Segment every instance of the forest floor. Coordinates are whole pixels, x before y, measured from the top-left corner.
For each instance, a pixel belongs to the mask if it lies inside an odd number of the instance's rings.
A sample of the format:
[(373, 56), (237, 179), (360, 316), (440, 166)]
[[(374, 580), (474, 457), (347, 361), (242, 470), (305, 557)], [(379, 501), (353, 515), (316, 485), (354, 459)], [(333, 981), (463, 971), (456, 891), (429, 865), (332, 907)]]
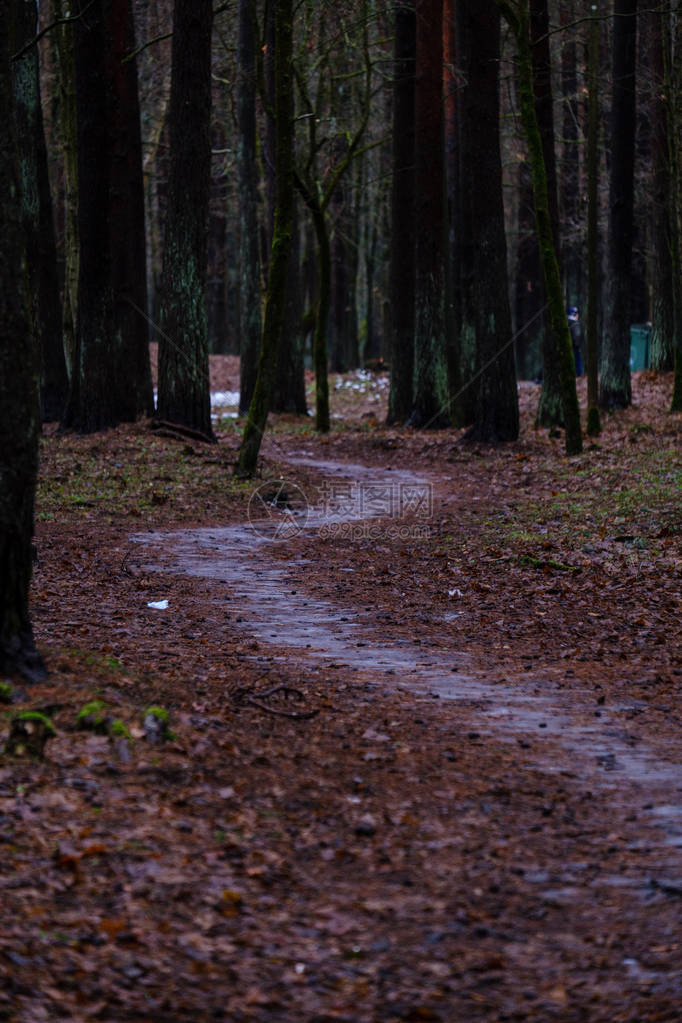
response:
[[(16, 715), (29, 708), (49, 716), (56, 730), (40, 757), (0, 755), (0, 1020), (363, 1022), (367, 1021), (677, 1023), (682, 1019), (682, 416), (669, 414), (671, 375), (634, 374), (634, 407), (604, 418), (602, 435), (578, 457), (566, 458), (562, 439), (532, 428), (539, 388), (521, 383), (522, 438), (498, 449), (461, 443), (460, 433), (384, 428), (387, 378), (362, 373), (332, 380), (333, 430), (320, 438), (307, 420), (273, 416), (258, 480), (246, 484), (233, 478), (240, 428), (231, 408), (238, 379), (235, 359), (212, 359), (212, 389), (223, 394), (213, 446), (136, 425), (85, 438), (46, 430), (42, 443), (32, 610), (37, 643), (51, 674), (43, 684), (14, 686), (0, 718), (0, 748)], [(167, 711), (170, 735), (155, 724), (150, 705)]]

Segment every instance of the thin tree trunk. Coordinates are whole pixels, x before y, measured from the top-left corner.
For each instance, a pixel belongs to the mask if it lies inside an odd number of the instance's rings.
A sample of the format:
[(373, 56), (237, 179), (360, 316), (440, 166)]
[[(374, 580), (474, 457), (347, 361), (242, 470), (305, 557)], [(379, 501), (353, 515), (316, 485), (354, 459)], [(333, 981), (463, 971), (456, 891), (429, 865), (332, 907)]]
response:
[[(531, 49), (533, 72), (533, 86), (536, 116), (541, 140), (547, 187), (547, 202), (554, 249), (558, 262), (560, 251), (559, 215), (553, 106), (552, 71), (549, 41), (549, 21), (548, 0), (529, 0)], [(542, 345), (543, 365), (542, 387), (537, 415), (537, 424), (544, 426), (563, 425), (563, 411), (558, 354), (559, 346), (558, 339), (553, 336), (551, 315), (548, 308), (543, 317)]]
[(676, 236), (679, 232), (674, 204), (675, 187), (673, 149), (676, 143), (671, 131), (673, 124), (669, 113), (674, 107), (674, 90), (669, 79), (667, 52), (670, 42), (670, 34), (665, 23), (670, 17), (669, 11), (648, 13), (651, 38), (651, 69), (654, 79), (650, 100), (653, 156), (652, 237), (653, 259), (652, 286), (652, 325), (649, 350), (649, 365), (655, 370), (673, 370), (676, 344), (675, 290), (680, 288), (673, 267)]
[(599, 176), (599, 47), (600, 25), (598, 5), (599, 0), (587, 0), (588, 8), (592, 15), (589, 28), (588, 59), (588, 109), (587, 142), (588, 201), (587, 258), (587, 284), (588, 290), (586, 348), (587, 397), (587, 434), (594, 437), (600, 433), (600, 417), (598, 405), (598, 309), (600, 289), (599, 270), (599, 232), (598, 228), (599, 208), (598, 182)]
[(410, 423), (420, 428), (441, 428), (449, 425), (449, 405), (445, 305), (446, 263), (446, 236), (442, 90), (442, 0), (417, 0), (417, 75), (415, 97), (415, 194), (417, 231), (415, 257), (415, 347), (414, 394)]
[(415, 6), (413, 2), (397, 4), (395, 14), (393, 109), (393, 170), (391, 204), (390, 279), (390, 328), (389, 347), (390, 385), (387, 421), (389, 425), (406, 421), (412, 410), (414, 359), (414, 301), (415, 243), (414, 106), (416, 46), (416, 23)]
[(610, 125), (611, 141), (611, 158), (609, 192), (609, 217), (604, 327), (601, 350), (599, 405), (605, 409), (626, 408), (631, 402), (630, 348), (631, 284), (633, 229), (635, 128), (635, 81), (637, 0), (615, 0), (613, 34), (613, 89)]
[(533, 175), (533, 188), (538, 238), (542, 261), (544, 283), (549, 309), (552, 333), (557, 347), (561, 401), (565, 428), (565, 447), (568, 456), (582, 452), (582, 436), (575, 378), (575, 367), (570, 333), (567, 320), (552, 227), (542, 143), (537, 121), (533, 91), (533, 74), (529, 28), (529, 12), (526, 0), (518, 6), (513, 6), (506, 0), (497, 0), (503, 15), (511, 27), (517, 42), (521, 116), (528, 147)]
[[(64, 236), (64, 291), (62, 311), (63, 344), (69, 378), (73, 375), (76, 350), (76, 335), (80, 247), (78, 229), (78, 166), (77, 121), (74, 32), (72, 25), (62, 24), (55, 29), (59, 59), (58, 77), (59, 89), (59, 131), (64, 163), (64, 209), (65, 213)], [(55, 15), (59, 18), (65, 17), (68, 6), (65, 0), (54, 0)]]
[(237, 155), (239, 190), (239, 225), (240, 229), (239, 272), (239, 341), (240, 363), (240, 412), (245, 413), (248, 409), (255, 385), (262, 328), (260, 262), (258, 238), (258, 210), (256, 150), (256, 72), (255, 53), (257, 28), (253, 0), (240, 0), (239, 7), (237, 123), (238, 132)]
[(291, 243), (294, 211), (293, 144), (294, 138), (292, 60), (293, 37), (292, 14), (292, 0), (276, 0), (274, 13), (275, 23), (275, 101), (276, 146), (275, 160), (277, 196), (271, 256), (269, 265), (265, 315), (257, 378), (254, 393), (245, 427), (235, 473), (242, 478), (250, 478), (256, 471), (258, 455), (270, 408), (276, 368), (278, 347), (285, 318), (287, 274)]
[(561, 84), (563, 105), (561, 179), (560, 191), (561, 260), (567, 305), (581, 307), (583, 283), (582, 279), (584, 238), (580, 210), (580, 151), (579, 133), (580, 119), (576, 37), (573, 25), (576, 15), (574, 0), (563, 0), (561, 7), (561, 19), (565, 34), (562, 38), (561, 61)]

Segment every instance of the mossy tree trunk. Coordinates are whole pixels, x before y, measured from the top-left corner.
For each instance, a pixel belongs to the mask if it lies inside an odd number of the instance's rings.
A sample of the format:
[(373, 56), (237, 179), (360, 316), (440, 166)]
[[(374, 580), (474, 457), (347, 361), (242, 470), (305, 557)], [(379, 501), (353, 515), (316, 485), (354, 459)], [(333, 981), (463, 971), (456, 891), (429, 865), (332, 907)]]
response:
[(462, 282), (464, 305), (470, 312), (470, 321), (475, 340), (475, 371), (471, 386), (473, 393), (471, 429), (467, 438), (488, 443), (512, 441), (519, 437), (519, 412), (513, 349), (510, 342), (512, 334), (507, 275), (507, 260), (499, 137), (499, 91), (500, 13), (494, 0), (480, 0), (475, 4), (462, 0), (458, 4), (458, 29), (463, 41), (464, 81), (459, 104), (462, 123), (462, 170), (460, 179), (461, 199), (469, 211), (470, 273)]
[(237, 159), (239, 190), (239, 341), (240, 363), (240, 411), (244, 413), (248, 410), (255, 385), (262, 328), (260, 262), (258, 238), (258, 209), (256, 149), (256, 55), (257, 25), (253, 0), (239, 0), (237, 111)]
[(235, 470), (238, 477), (249, 478), (254, 475), (272, 398), (279, 343), (285, 318), (287, 277), (292, 235), (294, 208), (293, 145), (294, 140), (292, 54), (293, 45), (292, 0), (276, 0), (274, 12), (275, 24), (275, 117), (276, 139), (275, 155), (276, 187), (275, 219), (268, 275), (265, 312), (257, 378)]
[(447, 221), (445, 205), (445, 166), (444, 161), (442, 0), (417, 0), (416, 9), (415, 160), (415, 213), (417, 226), (415, 256), (415, 312), (414, 379), (411, 424), (419, 428), (442, 428), (450, 425), (445, 303), (447, 252)]
[(611, 152), (609, 191), (609, 216), (603, 329), (600, 358), (600, 406), (604, 409), (626, 408), (631, 402), (630, 346), (631, 282), (633, 235), (635, 128), (635, 88), (637, 0), (615, 0), (613, 30), (613, 78), (610, 126)]
[(387, 424), (405, 423), (412, 410), (414, 363), (414, 273), (415, 243), (414, 112), (416, 46), (416, 18), (414, 2), (396, 4), (394, 30), (393, 122), (390, 264), (390, 330), (389, 349), (390, 383)]
[(170, 155), (167, 210), (160, 293), (159, 335), (158, 418), (193, 429), (208, 439), (214, 439), (211, 424), (207, 317), (205, 293), (208, 244), (208, 228), (211, 164), (211, 68), (212, 0), (175, 0), (173, 28), (171, 86), (169, 117)]
[(599, 48), (600, 26), (598, 0), (590, 0), (592, 15), (589, 28), (588, 57), (587, 73), (588, 77), (587, 158), (588, 183), (587, 187), (588, 209), (587, 240), (587, 299), (586, 362), (587, 384), (587, 433), (591, 436), (599, 435), (601, 429), (598, 402), (598, 312), (600, 288), (599, 269), (599, 196), (598, 192), (599, 176)]
[(13, 25), (14, 4), (7, 0), (0, 0), (0, 176), (4, 185), (0, 194), (0, 219), (3, 227), (0, 233), (0, 673), (20, 673), (31, 681), (45, 676), (45, 669), (35, 647), (29, 611), (29, 589), (32, 571), (32, 544), (40, 419), (38, 351), (30, 326), (25, 257), (22, 227), (22, 202), (17, 169), (10, 53), (15, 51)]
[[(46, 422), (59, 421), (63, 415), (68, 392), (68, 381), (62, 332), (55, 230), (50, 189), (40, 90), (38, 48), (34, 44), (13, 65), (14, 94), (21, 191), (29, 282), (32, 330), (41, 361), (41, 418)], [(36, 0), (15, 0), (15, 45), (17, 51), (36, 37), (38, 14)]]
[(575, 366), (553, 234), (541, 135), (538, 126), (533, 91), (533, 73), (530, 41), (528, 0), (513, 6), (506, 0), (496, 0), (516, 39), (522, 124), (527, 143), (533, 178), (533, 191), (537, 231), (543, 271), (543, 277), (558, 362), (561, 401), (565, 430), (565, 446), (567, 454), (572, 455), (582, 452), (582, 435), (575, 377)]

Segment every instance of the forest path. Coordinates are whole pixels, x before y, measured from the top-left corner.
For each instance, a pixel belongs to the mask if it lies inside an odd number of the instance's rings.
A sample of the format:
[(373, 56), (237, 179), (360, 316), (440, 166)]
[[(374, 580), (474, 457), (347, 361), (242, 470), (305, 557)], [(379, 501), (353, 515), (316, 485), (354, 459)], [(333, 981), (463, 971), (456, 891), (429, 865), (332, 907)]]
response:
[[(256, 491), (248, 524), (136, 535), (134, 539), (149, 546), (151, 559), (144, 568), (198, 577), (226, 585), (239, 612), (233, 621), (244, 635), (256, 641), (262, 653), (253, 658), (268, 664), (298, 660), (317, 677), (345, 671), (374, 685), (407, 689), (419, 696), (453, 701), (467, 710), (470, 729), (519, 745), (534, 769), (580, 778), (581, 784), (608, 793), (614, 816), (637, 819), (641, 845), (660, 854), (655, 879), (648, 864), (640, 876), (612, 881), (645, 893), (657, 885), (682, 892), (682, 772), (679, 737), (667, 730), (636, 736), (622, 723), (639, 715), (636, 699), (596, 709), (593, 690), (578, 683), (559, 688), (540, 675), (497, 679), (448, 641), (448, 627), (454, 612), (434, 608), (428, 633), (418, 636), (393, 629), (401, 613), (378, 615), (370, 594), (361, 592), (353, 605), (335, 596), (335, 581), (355, 572), (352, 541), (361, 538), (389, 541), (399, 529), (403, 538), (423, 526), (425, 501), (431, 516), (435, 515), (443, 481), (436, 474), (319, 459), (288, 453), (292, 480), (298, 465), (323, 473), (329, 481), (320, 503), (311, 505), (291, 479), (266, 483)], [(328, 565), (314, 565), (307, 547), (314, 534), (336, 542), (337, 550)], [(315, 573), (324, 575), (323, 597), (311, 592), (308, 583)], [(337, 553), (347, 543), (346, 560)]]

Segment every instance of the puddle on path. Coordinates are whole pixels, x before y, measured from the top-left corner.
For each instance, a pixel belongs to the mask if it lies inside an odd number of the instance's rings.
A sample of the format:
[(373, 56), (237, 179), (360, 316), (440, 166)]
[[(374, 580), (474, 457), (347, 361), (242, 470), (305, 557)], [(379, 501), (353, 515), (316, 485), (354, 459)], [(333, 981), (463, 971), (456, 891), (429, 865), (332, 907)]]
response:
[(414, 508), (415, 495), (428, 492), (429, 480), (404, 470), (387, 470), (300, 458), (291, 465), (302, 464), (321, 470), (341, 484), (326, 505), (289, 508), (274, 495), (275, 505), (253, 524), (134, 535), (133, 540), (163, 552), (162, 560), (146, 565), (148, 569), (185, 574), (226, 583), (231, 589), (230, 605), (237, 612), (231, 623), (263, 644), (289, 648), (309, 663), (309, 670), (328, 671), (337, 665), (368, 676), (374, 683), (405, 687), (420, 694), (461, 702), (472, 709), (472, 725), (521, 743), (550, 739), (555, 750), (550, 760), (532, 745), (527, 756), (547, 771), (570, 771), (602, 789), (609, 788), (624, 798), (624, 784), (634, 789), (628, 800), (641, 816), (644, 810), (651, 829), (663, 834), (665, 844), (682, 849), (682, 769), (678, 748), (664, 750), (665, 760), (642, 742), (636, 743), (603, 708), (591, 721), (587, 716), (593, 703), (592, 694), (571, 692), (572, 713), (565, 694), (540, 690), (541, 681), (528, 679), (495, 684), (467, 669), (466, 655), (390, 636), (390, 622), (379, 622), (372, 607), (352, 608), (310, 596), (305, 589), (306, 559), (294, 554), (285, 561), (268, 557), (268, 549), (286, 544), (291, 535), (346, 523), (377, 523), (390, 501), (394, 518)]

